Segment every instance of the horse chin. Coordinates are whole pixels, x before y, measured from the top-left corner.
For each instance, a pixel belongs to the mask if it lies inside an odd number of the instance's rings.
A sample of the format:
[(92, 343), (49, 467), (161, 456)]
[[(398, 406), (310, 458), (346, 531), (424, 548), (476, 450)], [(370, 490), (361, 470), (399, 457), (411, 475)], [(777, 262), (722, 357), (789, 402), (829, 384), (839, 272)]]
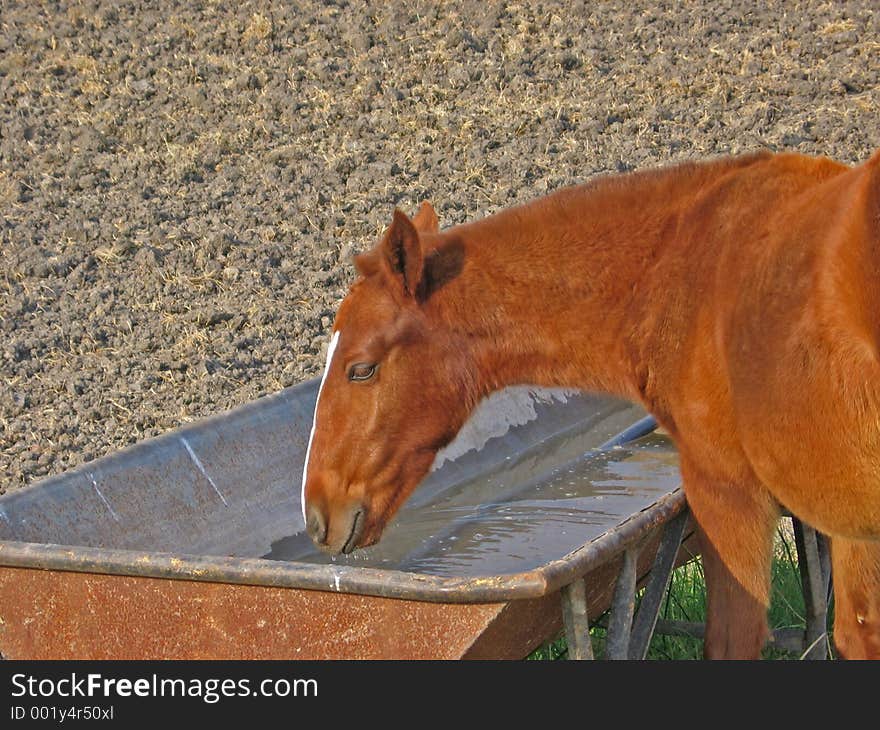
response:
[(357, 540), (356, 549), (364, 549), (369, 548), (377, 544), (384, 533), (384, 529), (387, 523), (383, 522), (375, 522), (367, 524)]
[(367, 549), (379, 543), (384, 533), (384, 530), (387, 525), (387, 520), (381, 520), (371, 524), (367, 524), (359, 536), (357, 540), (347, 552), (349, 553), (356, 549)]
[(357, 545), (357, 549), (363, 549), (371, 547), (375, 545), (380, 541), (383, 531), (379, 530), (374, 535), (368, 536), (362, 539), (361, 543)]
[(350, 548), (347, 543), (340, 552), (350, 553), (356, 549), (364, 549), (374, 546), (380, 541), (385, 529), (410, 494), (418, 485), (427, 473), (436, 450), (430, 452), (431, 457), (423, 475), (411, 485), (403, 485), (394, 490), (383, 511), (378, 511), (373, 519), (368, 518), (356, 540), (352, 541)]

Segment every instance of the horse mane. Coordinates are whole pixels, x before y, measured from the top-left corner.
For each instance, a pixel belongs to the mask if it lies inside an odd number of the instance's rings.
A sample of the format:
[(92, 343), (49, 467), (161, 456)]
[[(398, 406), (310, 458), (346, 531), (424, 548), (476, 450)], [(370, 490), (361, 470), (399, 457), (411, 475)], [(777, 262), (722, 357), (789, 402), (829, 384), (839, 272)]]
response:
[(773, 153), (766, 150), (761, 150), (742, 154), (734, 157), (721, 157), (695, 161), (685, 161), (675, 164), (637, 170), (619, 174), (599, 174), (582, 184), (581, 188), (593, 190), (605, 187), (612, 189), (620, 187), (628, 187), (641, 182), (665, 183), (675, 178), (685, 181), (691, 181), (698, 176), (716, 172), (720, 168), (731, 170), (747, 167), (756, 163), (766, 161), (774, 157)]

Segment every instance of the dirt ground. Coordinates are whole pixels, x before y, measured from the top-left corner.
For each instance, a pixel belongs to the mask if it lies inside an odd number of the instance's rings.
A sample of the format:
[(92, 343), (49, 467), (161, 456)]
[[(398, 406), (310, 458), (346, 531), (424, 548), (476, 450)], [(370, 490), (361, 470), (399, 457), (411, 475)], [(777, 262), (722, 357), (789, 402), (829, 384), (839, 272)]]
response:
[(0, 493), (318, 374), (333, 313), (353, 276), (349, 255), (374, 243), (396, 205), (413, 212), (421, 198), (432, 199), (445, 225), (471, 219), (594, 175), (762, 148), (796, 150), (858, 163), (880, 145), (880, 10), (874, 0), (843, 2), (454, 2), (320, 3), (113, 0), (109, 2), (0, 1)]

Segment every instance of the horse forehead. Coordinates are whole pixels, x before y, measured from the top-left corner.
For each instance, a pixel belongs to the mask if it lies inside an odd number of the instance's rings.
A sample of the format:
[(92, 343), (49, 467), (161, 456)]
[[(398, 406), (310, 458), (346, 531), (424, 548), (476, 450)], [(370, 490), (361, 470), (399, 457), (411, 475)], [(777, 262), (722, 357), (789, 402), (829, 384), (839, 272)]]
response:
[(336, 329), (345, 330), (349, 339), (358, 332), (366, 334), (373, 333), (384, 327), (392, 327), (398, 316), (399, 309), (390, 295), (381, 287), (366, 281), (360, 283), (342, 302), (336, 316)]

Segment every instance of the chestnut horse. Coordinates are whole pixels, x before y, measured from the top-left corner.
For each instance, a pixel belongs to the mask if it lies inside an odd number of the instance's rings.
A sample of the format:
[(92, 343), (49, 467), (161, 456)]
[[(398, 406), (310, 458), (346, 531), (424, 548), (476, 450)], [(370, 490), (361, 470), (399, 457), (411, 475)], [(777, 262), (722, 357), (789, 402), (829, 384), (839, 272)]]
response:
[(708, 599), (706, 657), (758, 657), (766, 638), (773, 536), (782, 506), (831, 537), (836, 605), (834, 636), (839, 653), (848, 657), (878, 657), (880, 650), (880, 152), (858, 168), (798, 155), (761, 153), (595, 180), (473, 222), (440, 231), (434, 210), (426, 202), (412, 220), (398, 210), (378, 246), (355, 260), (359, 276), (337, 312), (303, 477), (303, 508), (310, 536), (328, 551), (346, 552), (378, 542), (384, 526), (428, 471), (438, 450), (452, 440), (478, 402), (493, 390), (518, 383), (602, 391), (640, 402), (676, 440), (687, 499), (700, 529)]

